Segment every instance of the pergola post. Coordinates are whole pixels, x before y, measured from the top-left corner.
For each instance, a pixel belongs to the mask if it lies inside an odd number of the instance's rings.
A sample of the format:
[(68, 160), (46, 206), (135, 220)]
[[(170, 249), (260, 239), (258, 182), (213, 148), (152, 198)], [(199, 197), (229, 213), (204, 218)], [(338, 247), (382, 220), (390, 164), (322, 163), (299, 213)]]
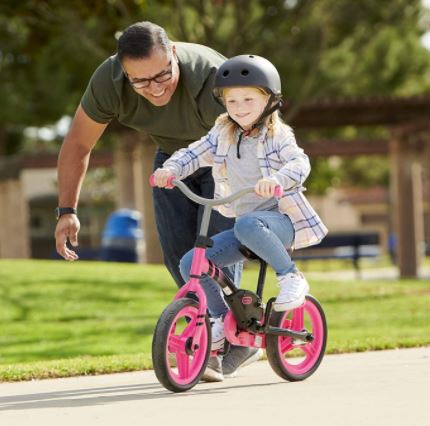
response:
[(417, 142), (408, 137), (406, 132), (393, 132), (393, 136), (390, 144), (391, 158), (391, 192), (392, 204), (394, 208), (394, 228), (396, 231), (396, 260), (398, 265), (401, 278), (417, 277), (417, 270), (422, 255), (423, 237), (422, 171), (421, 164), (415, 156), (417, 149)]
[(156, 228), (152, 198), (152, 191), (149, 185), (149, 177), (152, 172), (153, 167), (153, 163), (156, 147), (147, 135), (140, 132), (127, 131), (122, 134), (114, 153), (114, 164), (117, 180), (117, 206), (120, 208), (126, 208), (135, 209), (141, 212), (143, 216), (142, 227), (144, 232), (146, 249), (144, 259), (139, 260), (148, 263), (159, 264), (163, 264), (163, 257)]
[(16, 177), (8, 179), (0, 179), (0, 258), (30, 258), (30, 247), (28, 227), (28, 205), (25, 200), (22, 182), (18, 172)]
[(426, 142), (424, 148), (424, 152), (421, 158), (422, 169), (423, 173), (423, 197), (424, 219), (424, 239), (428, 244), (428, 250), (430, 250), (430, 128), (424, 136)]
[(128, 132), (128, 131), (121, 134), (114, 151), (114, 166), (116, 178), (116, 203), (118, 208), (124, 208), (135, 209), (136, 207), (134, 185), (135, 187), (135, 181), (132, 167), (134, 155), (134, 151), (137, 144), (138, 135), (134, 132)]
[(163, 264), (163, 257), (156, 227), (155, 219), (152, 196), (152, 190), (149, 184), (149, 178), (153, 170), (153, 163), (156, 147), (152, 141), (147, 135), (143, 133), (139, 135), (139, 142), (136, 147), (134, 168), (135, 184), (135, 190), (136, 208), (143, 213), (143, 228), (145, 237), (146, 251), (146, 263), (155, 264)]

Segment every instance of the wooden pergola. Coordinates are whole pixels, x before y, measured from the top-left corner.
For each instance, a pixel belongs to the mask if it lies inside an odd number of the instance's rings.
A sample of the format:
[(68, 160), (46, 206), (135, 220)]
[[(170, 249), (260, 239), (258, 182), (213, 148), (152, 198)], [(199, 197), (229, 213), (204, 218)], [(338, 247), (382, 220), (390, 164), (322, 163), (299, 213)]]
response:
[[(389, 130), (390, 140), (320, 141), (315, 144), (305, 144), (304, 148), (310, 156), (385, 154), (390, 155), (391, 171), (391, 185), (390, 192), (393, 220), (397, 241), (397, 255), (400, 277), (416, 277), (418, 264), (423, 249), (424, 223), (423, 201), (429, 201), (424, 199), (423, 182), (430, 182), (430, 94), (407, 98), (375, 98), (336, 100), (326, 100), (311, 102), (302, 106), (291, 122), (292, 126), (297, 129), (316, 129), (345, 126), (384, 126)], [(294, 109), (294, 105), (285, 111), (288, 117), (289, 110)]]
[[(339, 155), (343, 156), (366, 155), (389, 155), (391, 166), (391, 184), (390, 193), (393, 221), (397, 237), (397, 251), (400, 277), (416, 277), (423, 239), (423, 198), (422, 181), (430, 182), (430, 94), (407, 98), (368, 98), (335, 100), (331, 99), (306, 103), (298, 108), (294, 105), (287, 106), (284, 111), (287, 122), (297, 130), (312, 130), (345, 126), (385, 126), (389, 131), (390, 139), (357, 139), (352, 141), (336, 140), (319, 140), (315, 142), (299, 141), (310, 157)], [(138, 135), (133, 131), (121, 131), (119, 144), (114, 154), (95, 151), (91, 156), (90, 167), (102, 167), (114, 165), (118, 179), (118, 206), (123, 207), (135, 208), (143, 212), (147, 251), (147, 262), (152, 263), (159, 263), (162, 259), (155, 226), (150, 188), (147, 183), (151, 171), (155, 146), (143, 135)], [(23, 156), (12, 168), (32, 168), (55, 167), (57, 155)], [(0, 206), (2, 200), (0, 192)]]

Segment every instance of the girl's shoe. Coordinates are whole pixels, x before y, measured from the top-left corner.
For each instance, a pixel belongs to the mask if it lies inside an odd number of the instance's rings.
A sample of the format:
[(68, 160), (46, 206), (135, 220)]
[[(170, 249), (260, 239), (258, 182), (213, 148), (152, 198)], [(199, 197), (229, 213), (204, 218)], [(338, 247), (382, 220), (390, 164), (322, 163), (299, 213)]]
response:
[(278, 277), (278, 286), (280, 287), (280, 291), (273, 306), (274, 311), (283, 311), (295, 309), (304, 303), (306, 294), (309, 292), (309, 285), (304, 275), (300, 272), (294, 272)]

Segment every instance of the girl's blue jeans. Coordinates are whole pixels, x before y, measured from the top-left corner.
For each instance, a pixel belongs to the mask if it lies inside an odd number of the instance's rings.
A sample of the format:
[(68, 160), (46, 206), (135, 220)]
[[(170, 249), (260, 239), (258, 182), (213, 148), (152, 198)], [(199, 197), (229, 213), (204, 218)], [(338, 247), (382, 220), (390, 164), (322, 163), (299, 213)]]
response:
[[(233, 228), (219, 233), (212, 237), (214, 245), (206, 250), (206, 257), (221, 268), (245, 260), (245, 256), (239, 251), (240, 245), (244, 245), (268, 263), (273, 268), (277, 275), (284, 275), (297, 269), (287, 250), (292, 244), (294, 240), (294, 228), (289, 217), (277, 211), (255, 211), (237, 218)], [(207, 276), (200, 281), (206, 293), (209, 312), (214, 318), (227, 314), (228, 308), (223, 298), (220, 287), (214, 280)], [(180, 262), (180, 271), (184, 280), (188, 281), (194, 248), (183, 256)]]

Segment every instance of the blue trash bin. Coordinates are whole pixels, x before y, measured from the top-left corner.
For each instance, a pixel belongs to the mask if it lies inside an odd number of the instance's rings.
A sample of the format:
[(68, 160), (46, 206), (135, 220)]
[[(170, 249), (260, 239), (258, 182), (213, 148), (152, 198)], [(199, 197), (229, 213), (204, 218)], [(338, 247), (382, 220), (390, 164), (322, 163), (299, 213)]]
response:
[(138, 262), (142, 252), (143, 237), (143, 233), (140, 227), (141, 217), (141, 213), (135, 210), (127, 209), (120, 209), (111, 214), (108, 218), (102, 235), (101, 254), (101, 259), (105, 261), (124, 262), (130, 262), (134, 263)]

